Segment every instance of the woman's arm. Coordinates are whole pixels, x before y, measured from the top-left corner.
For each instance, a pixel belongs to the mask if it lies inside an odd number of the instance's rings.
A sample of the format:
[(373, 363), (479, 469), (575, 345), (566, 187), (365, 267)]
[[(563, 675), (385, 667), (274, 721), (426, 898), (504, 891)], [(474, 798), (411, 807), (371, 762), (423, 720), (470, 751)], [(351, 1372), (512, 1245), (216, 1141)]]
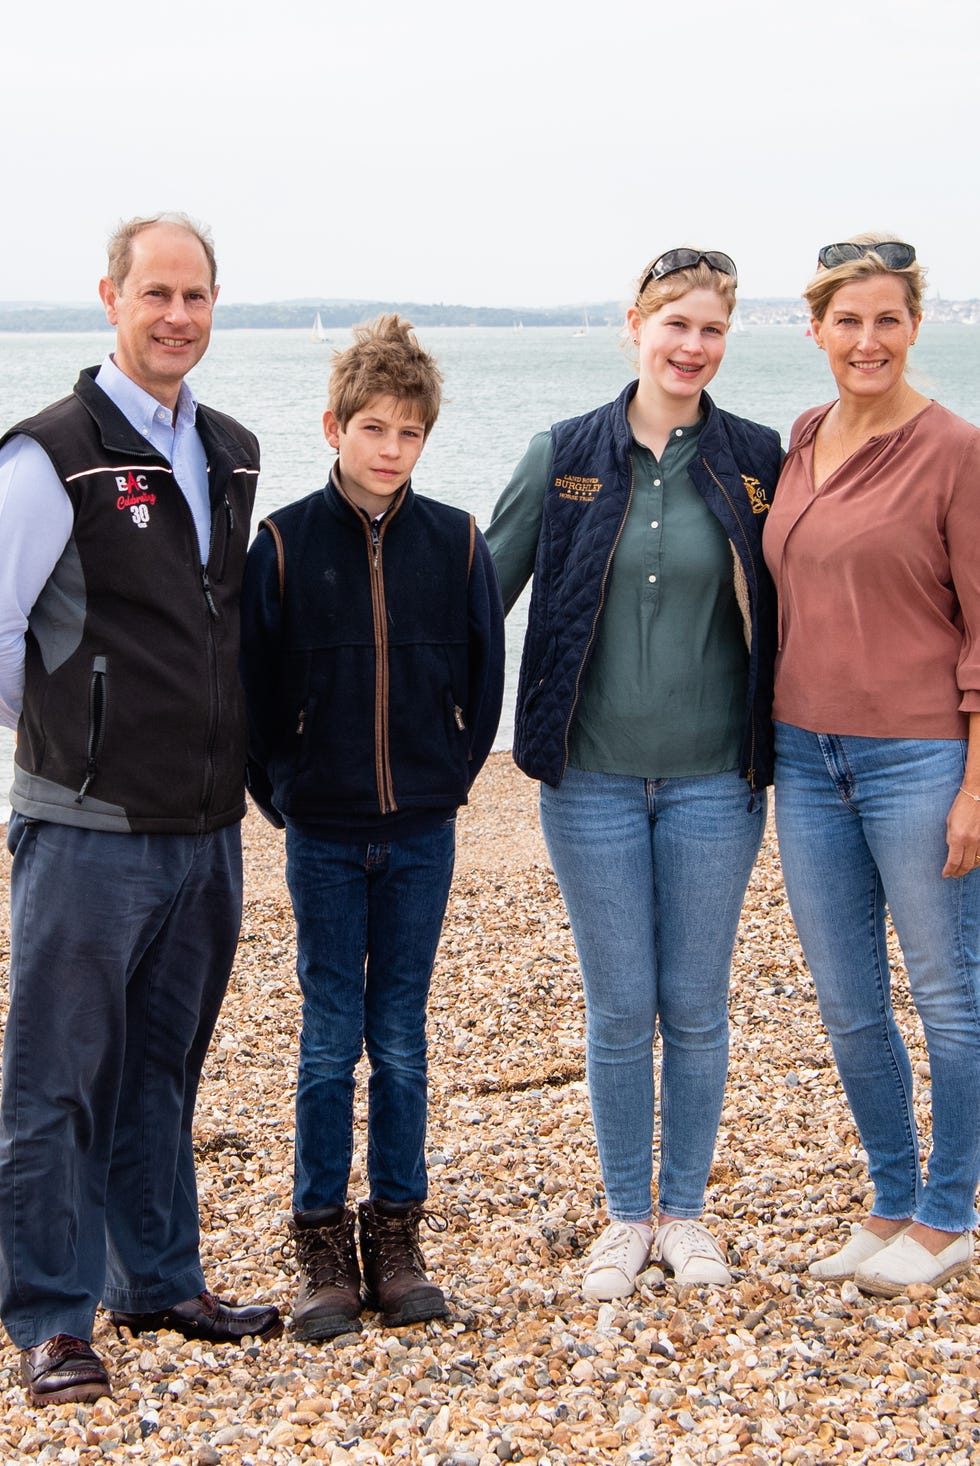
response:
[(535, 436), (496, 505), (486, 536), (499, 579), (505, 610), (509, 613), (533, 573), (545, 497), (550, 479), (553, 452), (550, 431)]
[(943, 877), (960, 877), (970, 873), (980, 862), (980, 713), (971, 713), (969, 720), (969, 737), (966, 765), (961, 789), (956, 795), (947, 818), (946, 830), (948, 849), (947, 860), (942, 872)]
[(968, 753), (961, 789), (953, 802), (947, 820), (948, 857), (942, 873), (944, 877), (961, 877), (974, 869), (980, 858), (980, 800), (968, 797), (980, 794), (980, 715), (977, 690), (980, 686), (980, 558), (977, 553), (977, 532), (980, 521), (980, 434), (974, 428), (956, 466), (954, 487), (947, 510), (944, 529), (949, 561), (949, 575), (956, 592), (963, 624), (963, 647), (957, 665), (957, 682), (963, 694), (960, 708), (969, 716)]

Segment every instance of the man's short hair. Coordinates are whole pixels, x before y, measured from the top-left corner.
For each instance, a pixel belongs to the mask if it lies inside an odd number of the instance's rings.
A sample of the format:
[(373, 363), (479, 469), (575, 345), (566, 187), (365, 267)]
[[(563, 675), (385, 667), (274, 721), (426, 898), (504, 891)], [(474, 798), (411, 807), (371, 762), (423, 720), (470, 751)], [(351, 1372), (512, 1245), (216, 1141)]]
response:
[(216, 285), (217, 269), (213, 240), (209, 229), (183, 212), (168, 211), (147, 217), (136, 217), (120, 222), (109, 238), (107, 275), (111, 279), (117, 290), (121, 290), (131, 267), (132, 259), (132, 242), (143, 230), (158, 224), (171, 224), (185, 229), (199, 241), (207, 257), (212, 294)]
[(329, 386), (329, 407), (344, 430), (354, 415), (377, 397), (388, 396), (410, 405), (422, 421), (427, 436), (436, 420), (440, 409), (442, 375), (433, 357), (421, 347), (409, 322), (394, 314), (383, 314), (370, 323), (354, 326), (354, 344), (334, 354)]

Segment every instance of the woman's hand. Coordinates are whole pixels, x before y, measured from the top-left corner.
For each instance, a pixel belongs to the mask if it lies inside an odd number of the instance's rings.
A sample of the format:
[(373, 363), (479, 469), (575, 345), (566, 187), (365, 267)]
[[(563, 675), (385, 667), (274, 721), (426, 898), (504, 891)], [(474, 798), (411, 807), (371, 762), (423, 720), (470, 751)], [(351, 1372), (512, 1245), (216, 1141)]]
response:
[(948, 854), (941, 876), (955, 878), (967, 875), (980, 864), (980, 798), (974, 797), (980, 794), (980, 712), (969, 714), (969, 730), (964, 771), (960, 788), (949, 811), (946, 824)]
[(948, 854), (942, 873), (943, 877), (961, 877), (969, 873), (980, 864), (980, 802), (961, 790), (954, 800), (947, 818), (946, 831)]

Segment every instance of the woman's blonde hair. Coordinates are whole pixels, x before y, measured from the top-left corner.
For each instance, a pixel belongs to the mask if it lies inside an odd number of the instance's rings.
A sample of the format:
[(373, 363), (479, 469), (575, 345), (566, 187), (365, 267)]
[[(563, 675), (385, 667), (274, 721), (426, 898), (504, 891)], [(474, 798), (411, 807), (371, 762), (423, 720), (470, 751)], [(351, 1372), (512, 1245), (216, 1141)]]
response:
[(648, 264), (638, 277), (634, 300), (635, 307), (641, 319), (645, 319), (666, 305), (692, 290), (703, 289), (714, 291), (724, 299), (729, 317), (736, 306), (736, 282), (730, 275), (712, 268), (705, 260), (701, 260), (697, 265), (672, 272), (659, 279), (651, 278), (639, 289), (652, 267)]
[[(873, 250), (828, 269), (821, 264), (803, 292), (813, 319), (822, 322), (836, 292), (845, 285), (870, 279), (881, 274), (893, 275), (903, 280), (908, 308), (912, 317), (919, 318), (922, 314), (922, 302), (926, 280), (926, 270), (916, 261), (901, 269), (890, 267)], [(867, 246), (895, 241), (898, 237), (891, 231), (867, 231), (850, 237), (845, 243)]]

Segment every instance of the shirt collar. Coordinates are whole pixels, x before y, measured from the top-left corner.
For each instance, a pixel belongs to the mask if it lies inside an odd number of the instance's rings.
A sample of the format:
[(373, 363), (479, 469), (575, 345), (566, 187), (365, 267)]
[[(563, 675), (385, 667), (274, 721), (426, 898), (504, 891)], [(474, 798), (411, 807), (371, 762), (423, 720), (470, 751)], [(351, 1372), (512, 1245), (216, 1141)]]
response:
[(178, 431), (194, 425), (198, 402), (186, 381), (182, 381), (178, 398), (176, 422), (170, 409), (161, 403), (118, 368), (111, 355), (107, 353), (95, 378), (96, 383), (141, 435), (148, 438), (152, 428), (163, 423)]

